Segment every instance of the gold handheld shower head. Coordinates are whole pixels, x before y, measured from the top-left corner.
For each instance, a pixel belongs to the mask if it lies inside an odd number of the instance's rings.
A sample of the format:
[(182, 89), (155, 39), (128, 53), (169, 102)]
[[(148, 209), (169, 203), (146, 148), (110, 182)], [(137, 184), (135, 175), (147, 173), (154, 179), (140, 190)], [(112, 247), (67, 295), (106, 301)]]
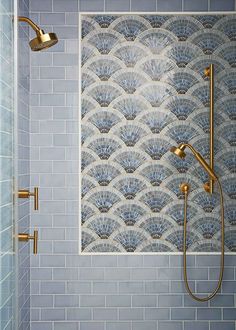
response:
[(36, 33), (37, 36), (29, 42), (29, 44), (31, 48), (32, 51), (39, 51), (50, 47), (56, 44), (58, 41), (57, 35), (54, 33), (46, 33), (37, 26), (33, 21), (26, 17), (20, 16), (19, 15), (18, 20), (21, 21), (28, 23), (33, 29)]
[(190, 144), (186, 144), (182, 143), (177, 147), (171, 147), (170, 151), (174, 153), (178, 156), (183, 159), (186, 155), (184, 151), (187, 146), (192, 152), (195, 157), (198, 161), (203, 167), (209, 175), (213, 180), (217, 180), (217, 176), (204, 159)]

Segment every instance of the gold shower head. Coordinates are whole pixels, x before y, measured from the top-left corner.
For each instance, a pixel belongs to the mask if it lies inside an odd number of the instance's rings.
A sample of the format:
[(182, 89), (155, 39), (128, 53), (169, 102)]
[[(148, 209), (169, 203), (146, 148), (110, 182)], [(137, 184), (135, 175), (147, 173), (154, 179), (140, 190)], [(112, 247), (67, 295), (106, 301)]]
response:
[(31, 48), (32, 51), (40, 51), (44, 49), (46, 49), (56, 44), (58, 41), (57, 35), (54, 33), (46, 33), (37, 26), (33, 21), (26, 17), (21, 16), (17, 18), (19, 19), (17, 20), (22, 21), (28, 23), (33, 29), (36, 33), (36, 37), (29, 42), (29, 44)]
[(184, 151), (187, 146), (192, 152), (195, 157), (198, 161), (203, 167), (209, 175), (213, 180), (217, 180), (217, 176), (204, 159), (190, 144), (186, 144), (182, 143), (177, 147), (172, 147), (171, 146), (170, 151), (174, 153), (181, 158), (184, 158), (186, 155)]
[(37, 34), (37, 37), (31, 40), (29, 43), (30, 46), (32, 51), (38, 51), (49, 48), (50, 47), (56, 44), (58, 41), (57, 37), (55, 33), (44, 33), (43, 29), (42, 31), (41, 29), (42, 34)]
[(170, 148), (170, 151), (177, 155), (179, 157), (183, 159), (184, 157), (185, 159), (186, 153), (184, 151), (185, 147), (183, 148), (181, 148), (180, 149), (181, 145), (177, 147), (174, 146)]

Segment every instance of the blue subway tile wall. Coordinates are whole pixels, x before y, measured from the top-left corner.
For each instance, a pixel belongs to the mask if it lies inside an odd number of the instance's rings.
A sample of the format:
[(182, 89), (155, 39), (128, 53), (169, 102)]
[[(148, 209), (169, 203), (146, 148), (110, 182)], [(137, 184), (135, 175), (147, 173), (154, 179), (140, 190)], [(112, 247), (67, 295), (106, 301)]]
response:
[[(39, 244), (40, 254), (31, 257), (31, 329), (36, 330), (122, 330), (152, 329), (159, 330), (195, 330), (233, 329), (234, 321), (225, 319), (234, 308), (235, 277), (234, 273), (236, 262), (235, 256), (226, 256), (226, 276), (219, 296), (214, 302), (201, 304), (192, 300), (186, 293), (181, 275), (182, 267), (182, 260), (180, 256), (142, 256), (138, 255), (132, 256), (125, 255), (115, 256), (78, 256), (78, 247), (74, 252), (74, 244), (62, 246), (59, 252), (55, 251), (62, 241), (78, 244), (78, 194), (77, 190), (78, 178), (78, 119), (78, 93), (51, 91), (47, 93), (32, 94), (31, 113), (31, 186), (40, 185), (40, 211), (31, 215), (31, 230), (38, 226), (40, 237)], [(78, 40), (63, 39), (61, 41), (64, 47), (62, 51), (56, 51), (52, 48), (42, 54), (31, 53), (31, 89), (38, 78), (47, 79), (53, 82), (59, 80), (79, 80), (75, 74), (78, 70)], [(191, 285), (202, 290), (201, 295), (206, 293), (208, 280), (210, 285), (216, 278), (212, 275), (218, 271), (219, 260), (218, 256), (193, 256), (188, 257), (191, 275), (197, 274), (191, 281)], [(78, 18), (72, 7), (66, 9), (69, 1), (51, 0), (44, 0), (44, 7), (38, 1), (33, 0), (30, 14), (39, 19), (38, 23), (45, 12), (49, 14), (63, 14), (61, 26), (68, 21), (74, 27), (78, 26)], [(139, 10), (135, 6), (135, 1), (87, 1), (80, 2), (80, 10), (87, 11), (95, 10), (118, 11)], [(172, 1), (156, 1), (157, 10), (175, 10)], [(198, 313), (198, 308), (207, 310), (216, 310), (215, 314), (211, 312), (212, 320), (197, 319), (197, 316), (203, 317), (203, 312)], [(57, 134), (70, 134), (71, 143), (68, 147), (62, 139), (58, 138)], [(54, 24), (49, 24), (56, 33), (59, 21)], [(177, 313), (180, 308), (183, 319), (177, 320)], [(52, 76), (45, 76), (45, 71), (51, 71)], [(178, 10), (185, 10), (181, 1), (181, 6)], [(132, 313), (127, 315), (126, 308)], [(200, 11), (205, 8), (195, 7)], [(195, 319), (188, 319), (195, 314)], [(174, 5), (180, 6), (177, 0)], [(47, 310), (53, 311), (50, 316)], [(174, 301), (168, 300), (169, 295)], [(54, 120), (57, 124), (50, 124)], [(98, 320), (100, 314), (103, 319)], [(57, 140), (57, 146), (53, 145)], [(64, 194), (65, 198), (59, 197)]]
[(13, 192), (14, 160), (14, 153), (13, 149), (14, 141), (14, 89), (14, 41), (12, 19), (14, 11), (14, 1), (10, 1), (0, 4), (0, 16), (1, 14), (0, 29), (1, 46), (0, 65), (0, 125), (0, 185), (1, 194), (0, 203), (0, 291), (0, 329), (14, 329), (16, 320), (15, 316), (16, 314), (15, 297), (16, 293), (15, 282), (15, 256), (12, 236), (14, 232), (14, 211)]
[[(29, 164), (30, 154), (30, 117), (29, 104), (30, 64), (29, 33), (29, 26), (24, 23), (19, 23), (18, 63), (18, 149), (18, 183), (19, 189), (30, 189), (30, 168)], [(30, 244), (25, 242), (19, 242), (19, 257), (18, 267), (19, 276), (18, 281), (19, 322), (19, 330), (28, 330), (30, 327)], [(18, 199), (18, 232), (24, 232), (29, 233), (30, 229), (30, 203), (28, 199)], [(23, 0), (18, 2), (18, 12), (20, 16), (29, 16), (29, 0)]]

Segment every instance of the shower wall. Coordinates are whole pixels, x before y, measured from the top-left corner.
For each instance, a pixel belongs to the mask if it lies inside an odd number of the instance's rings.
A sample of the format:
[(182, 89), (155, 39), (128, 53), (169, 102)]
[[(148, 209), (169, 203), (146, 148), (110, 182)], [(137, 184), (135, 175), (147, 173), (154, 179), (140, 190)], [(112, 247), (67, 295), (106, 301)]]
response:
[[(54, 30), (58, 35), (60, 42), (54, 47), (45, 52), (30, 54), (31, 68), (31, 130), (31, 187), (40, 186), (40, 208), (38, 213), (31, 213), (31, 232), (36, 226), (39, 230), (39, 254), (31, 257), (31, 330), (139, 330), (147, 329), (172, 330), (216, 330), (222, 328), (226, 330), (234, 330), (236, 313), (234, 297), (236, 290), (235, 274), (236, 256), (226, 256), (226, 271), (221, 293), (212, 302), (200, 304), (194, 301), (187, 295), (183, 285), (181, 256), (124, 256), (78, 256), (78, 227), (79, 223), (78, 196), (78, 62), (78, 11), (133, 11), (234, 10), (234, 1), (166, 1), (125, 1), (81, 0), (79, 7), (77, 1), (49, 0), (30, 0), (30, 17), (48, 30)], [(198, 293), (206, 294), (216, 285), (219, 257), (194, 255), (188, 258), (190, 279)]]
[[(29, 156), (30, 151), (29, 146), (29, 140), (30, 136), (29, 131), (30, 126), (29, 99), (29, 88), (30, 58), (29, 56), (30, 52), (28, 43), (29, 41), (29, 26), (23, 23), (19, 23), (18, 26), (18, 88), (18, 116), (17, 120), (18, 130), (18, 185), (19, 189), (30, 189), (30, 179)], [(30, 243), (26, 242), (19, 242), (18, 245), (19, 249), (18, 262), (18, 277), (19, 281), (18, 290), (19, 300), (18, 298), (19, 308), (19, 330), (27, 330), (30, 326), (30, 247)], [(30, 201), (27, 199), (18, 199), (18, 233), (22, 232), (29, 233), (30, 227)], [(21, 16), (29, 16), (29, 0), (22, 0), (18, 2), (18, 14)]]
[(13, 139), (14, 114), (14, 45), (15, 47), (12, 20), (12, 16), (14, 12), (14, 1), (0, 2), (0, 36), (1, 40), (0, 63), (0, 165), (0, 189), (1, 193), (0, 202), (0, 288), (0, 329), (13, 329), (16, 317), (15, 298), (15, 256), (12, 236), (14, 232), (14, 218), (13, 193), (14, 158), (13, 149), (14, 137)]

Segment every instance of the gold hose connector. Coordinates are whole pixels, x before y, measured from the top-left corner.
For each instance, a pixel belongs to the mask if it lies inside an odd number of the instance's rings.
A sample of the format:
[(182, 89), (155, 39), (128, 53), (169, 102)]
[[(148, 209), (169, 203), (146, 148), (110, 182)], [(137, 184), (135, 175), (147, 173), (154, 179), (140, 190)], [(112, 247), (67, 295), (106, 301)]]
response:
[(205, 297), (202, 298), (195, 295), (191, 290), (188, 283), (187, 268), (187, 207), (188, 195), (190, 187), (187, 183), (183, 183), (180, 187), (181, 190), (184, 194), (184, 231), (183, 246), (183, 250), (184, 280), (186, 289), (191, 297), (195, 300), (200, 302), (204, 302), (208, 301), (214, 297), (218, 292), (220, 289), (222, 283), (224, 270), (224, 203), (222, 187), (220, 182), (218, 178), (214, 179), (218, 183), (220, 195), (221, 211), (221, 253), (220, 272), (218, 281), (217, 285), (215, 289), (209, 296)]

